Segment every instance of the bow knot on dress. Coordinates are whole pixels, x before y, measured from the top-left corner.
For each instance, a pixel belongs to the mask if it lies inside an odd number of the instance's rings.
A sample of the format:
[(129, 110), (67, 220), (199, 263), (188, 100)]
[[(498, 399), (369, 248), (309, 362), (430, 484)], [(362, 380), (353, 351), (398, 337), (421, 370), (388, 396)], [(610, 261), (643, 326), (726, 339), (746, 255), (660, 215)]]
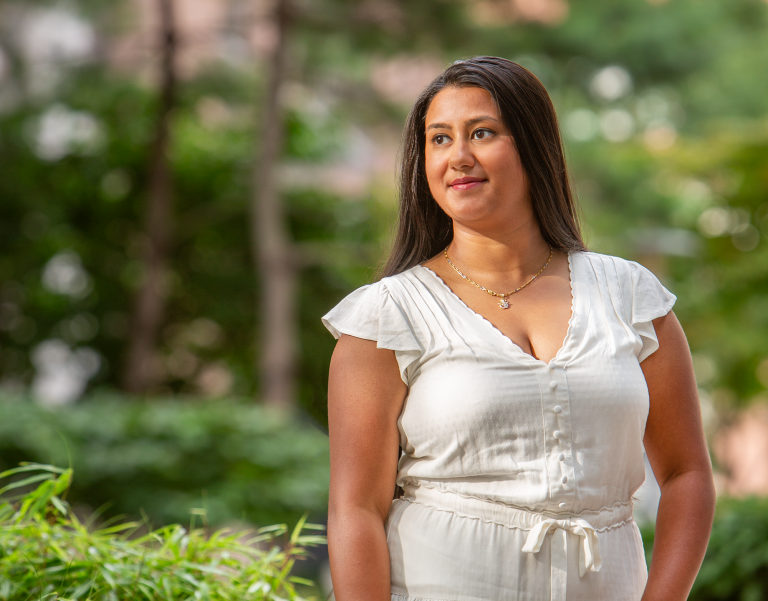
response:
[(529, 533), (522, 551), (528, 553), (538, 553), (547, 534), (551, 530), (561, 529), (579, 536), (581, 540), (579, 567), (579, 574), (582, 578), (588, 571), (599, 572), (602, 564), (599, 541), (595, 528), (582, 518), (547, 519), (538, 523)]

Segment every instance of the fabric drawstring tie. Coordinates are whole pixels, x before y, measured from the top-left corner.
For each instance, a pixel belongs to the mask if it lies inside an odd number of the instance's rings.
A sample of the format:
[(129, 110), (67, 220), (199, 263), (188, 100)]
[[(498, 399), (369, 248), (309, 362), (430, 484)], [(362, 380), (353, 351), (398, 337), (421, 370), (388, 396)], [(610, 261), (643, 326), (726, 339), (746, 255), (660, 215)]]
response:
[(594, 527), (582, 518), (559, 519), (546, 519), (538, 523), (530, 530), (522, 551), (528, 553), (536, 553), (540, 551), (543, 542), (548, 532), (552, 532), (551, 549), (551, 560), (550, 597), (551, 601), (565, 601), (566, 597), (567, 577), (567, 533), (570, 532), (581, 537), (581, 543), (579, 562), (579, 576), (583, 578), (587, 571), (599, 572), (602, 564), (597, 533)]
[(582, 545), (580, 551), (579, 574), (582, 578), (587, 571), (599, 572), (602, 564), (597, 533), (593, 527), (585, 520), (580, 518), (561, 520), (547, 519), (540, 522), (531, 529), (521, 551), (529, 553), (538, 553), (548, 531), (559, 528), (580, 536)]

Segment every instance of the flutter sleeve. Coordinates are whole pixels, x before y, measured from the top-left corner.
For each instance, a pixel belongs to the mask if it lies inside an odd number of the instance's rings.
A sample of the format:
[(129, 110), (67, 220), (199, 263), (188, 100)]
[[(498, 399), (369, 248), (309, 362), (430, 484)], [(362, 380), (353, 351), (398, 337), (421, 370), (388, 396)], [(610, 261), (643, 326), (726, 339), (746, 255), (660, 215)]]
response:
[(632, 326), (642, 341), (642, 347), (638, 354), (638, 361), (641, 362), (659, 348), (658, 341), (652, 320), (667, 314), (672, 309), (677, 297), (664, 287), (653, 273), (643, 266), (635, 262), (630, 262), (631, 268), (631, 320)]
[(422, 346), (419, 342), (406, 310), (395, 300), (384, 282), (378, 282), (357, 289), (347, 296), (322, 318), (322, 322), (335, 338), (339, 338), (343, 334), (377, 342), (377, 347), (394, 350), (402, 379), (408, 386), (409, 382), (408, 368), (423, 352)]

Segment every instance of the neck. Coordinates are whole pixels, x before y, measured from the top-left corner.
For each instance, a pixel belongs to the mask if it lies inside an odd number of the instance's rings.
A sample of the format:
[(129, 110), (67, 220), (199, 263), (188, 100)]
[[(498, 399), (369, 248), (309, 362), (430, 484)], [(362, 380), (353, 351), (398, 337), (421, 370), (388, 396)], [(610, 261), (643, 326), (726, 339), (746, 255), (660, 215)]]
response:
[(504, 232), (496, 232), (490, 235), (473, 230), (454, 222), (454, 237), (448, 250), (449, 255), (454, 263), (460, 264), (476, 276), (494, 279), (503, 278), (517, 279), (538, 271), (549, 255), (550, 247), (543, 237), (537, 222), (533, 220)]

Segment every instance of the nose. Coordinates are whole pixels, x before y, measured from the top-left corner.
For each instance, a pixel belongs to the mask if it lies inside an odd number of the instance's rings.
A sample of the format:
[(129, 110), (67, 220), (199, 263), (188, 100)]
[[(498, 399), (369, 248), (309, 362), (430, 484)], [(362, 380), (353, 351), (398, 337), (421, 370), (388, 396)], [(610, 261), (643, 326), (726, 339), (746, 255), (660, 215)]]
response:
[(455, 141), (451, 148), (451, 152), (449, 160), (449, 166), (456, 171), (461, 171), (474, 166), (475, 160), (469, 141), (459, 137), (459, 139)]

